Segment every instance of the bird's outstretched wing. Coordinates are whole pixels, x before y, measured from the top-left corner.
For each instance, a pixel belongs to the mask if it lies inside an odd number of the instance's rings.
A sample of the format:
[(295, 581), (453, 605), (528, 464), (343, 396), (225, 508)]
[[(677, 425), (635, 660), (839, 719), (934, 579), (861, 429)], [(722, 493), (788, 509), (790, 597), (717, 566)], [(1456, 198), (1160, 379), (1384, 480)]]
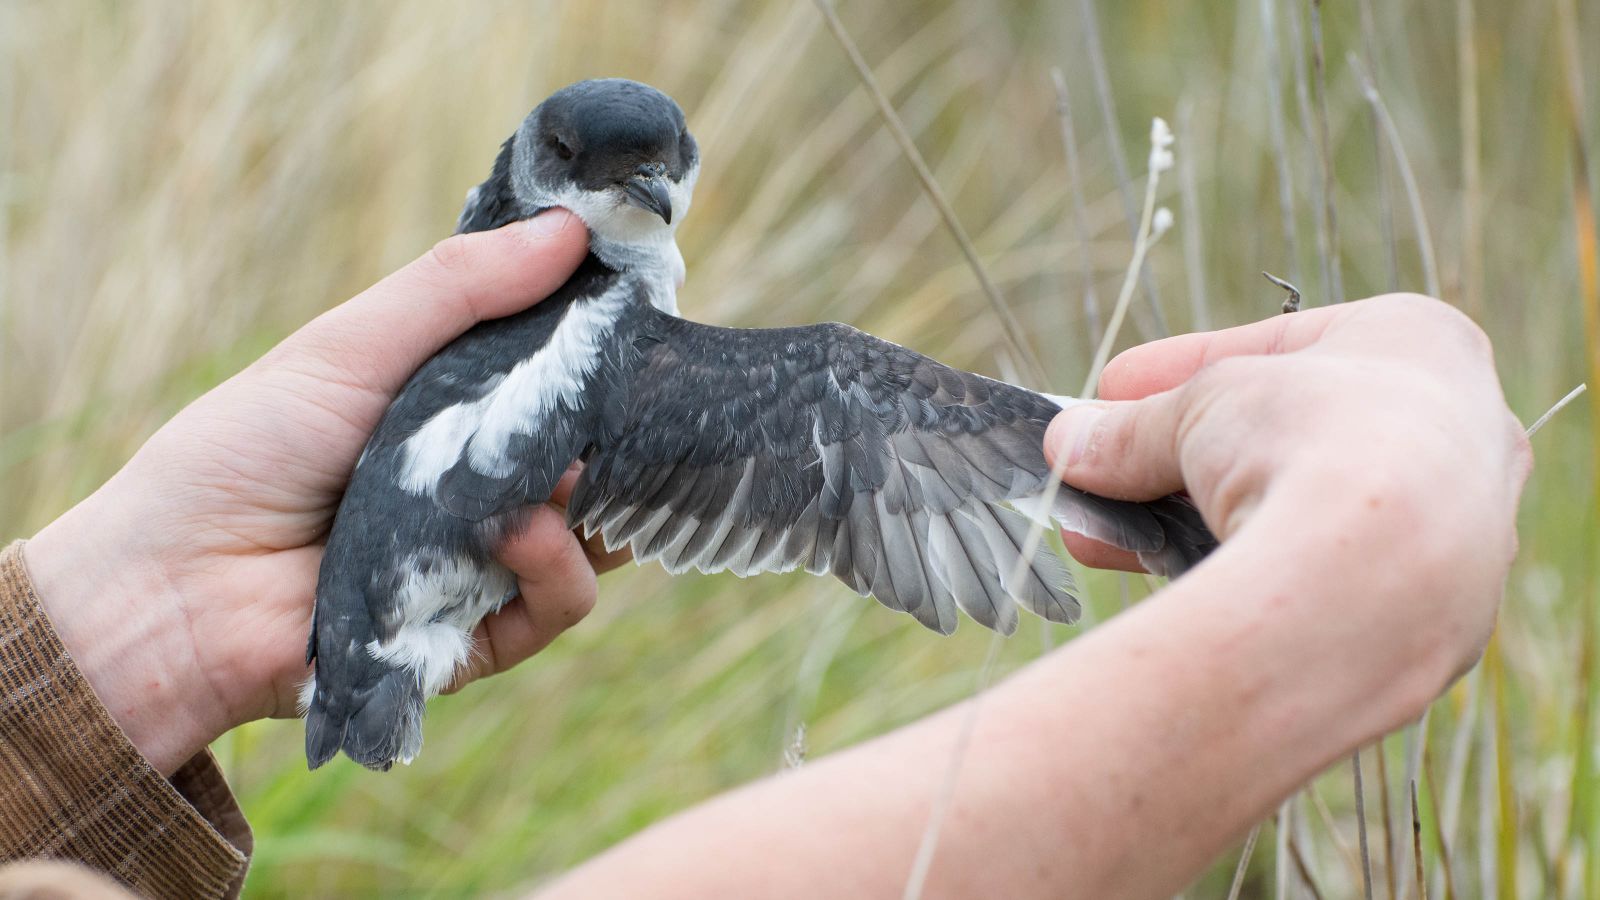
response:
[[(842, 324), (750, 330), (707, 326), (660, 314), (641, 331), (630, 376), (611, 399), (569, 506), (569, 520), (614, 548), (629, 544), (637, 560), (659, 559), (669, 570), (732, 571), (741, 575), (798, 568), (835, 575), (853, 589), (946, 634), (954, 629), (958, 607), (985, 626), (1008, 633), (1017, 626), (1016, 602), (1051, 621), (1073, 621), (1079, 610), (1066, 568), (1041, 542), (1020, 567), (1031, 521), (1012, 506), (1027, 508), (1044, 490), (1050, 467), (1042, 454), (1042, 435), (1060, 406), (1039, 394), (953, 368)], [(1146, 505), (1098, 498), (1063, 485), (1052, 513), (1071, 529), (1134, 551), (1155, 555), (1167, 550), (1167, 530)]]

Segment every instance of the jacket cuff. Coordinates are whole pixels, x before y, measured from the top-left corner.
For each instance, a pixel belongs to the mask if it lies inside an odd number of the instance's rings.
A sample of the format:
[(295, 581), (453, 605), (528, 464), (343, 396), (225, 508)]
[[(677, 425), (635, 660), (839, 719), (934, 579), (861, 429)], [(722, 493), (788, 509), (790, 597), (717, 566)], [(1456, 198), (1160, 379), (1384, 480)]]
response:
[(43, 857), (75, 860), (105, 873), (145, 896), (232, 897), (239, 895), (253, 844), (252, 834), (213, 756), (206, 750), (187, 762), (168, 780), (151, 767), (120, 730), (60, 642), (33, 588), (17, 541), (0, 553), (0, 861)]

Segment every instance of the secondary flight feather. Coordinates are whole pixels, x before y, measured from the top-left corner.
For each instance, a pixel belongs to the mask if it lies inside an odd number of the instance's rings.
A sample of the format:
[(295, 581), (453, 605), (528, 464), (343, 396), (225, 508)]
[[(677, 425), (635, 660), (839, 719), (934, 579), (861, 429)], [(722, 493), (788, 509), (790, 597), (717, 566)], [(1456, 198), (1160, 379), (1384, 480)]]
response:
[(673, 234), (687, 211), (699, 167), (698, 149), (674, 100), (644, 84), (611, 78), (569, 85), (540, 104), (502, 147), (488, 179), (470, 192), (456, 231), (491, 230), (560, 205), (580, 216), (590, 231), (590, 254), (558, 292), (523, 313), (475, 326), (422, 366), (397, 395), (358, 463), (334, 522), (321, 568), (308, 656), (316, 672), (305, 688), (307, 758), (313, 769), (340, 752), (375, 770), (413, 758), (421, 747), (423, 703), (443, 688), (470, 651), (472, 627), (515, 595), (515, 579), (492, 555), (527, 507), (545, 502), (574, 459), (586, 463), (568, 508), (571, 525), (673, 571), (756, 573), (800, 569), (828, 575), (943, 634), (955, 629), (958, 609), (985, 626), (1010, 634), (1021, 606), (1054, 622), (1072, 622), (1080, 610), (1063, 563), (1046, 548), (1024, 555), (1032, 515), (1134, 552), (1152, 571), (1176, 577), (1216, 545), (1192, 504), (1177, 495), (1146, 504), (1119, 501), (1061, 486), (1049, 510), (1040, 504), (1051, 471), (1042, 454), (1043, 431), (1067, 401), (949, 367), (843, 324), (732, 330), (679, 318), (675, 293), (685, 271)]

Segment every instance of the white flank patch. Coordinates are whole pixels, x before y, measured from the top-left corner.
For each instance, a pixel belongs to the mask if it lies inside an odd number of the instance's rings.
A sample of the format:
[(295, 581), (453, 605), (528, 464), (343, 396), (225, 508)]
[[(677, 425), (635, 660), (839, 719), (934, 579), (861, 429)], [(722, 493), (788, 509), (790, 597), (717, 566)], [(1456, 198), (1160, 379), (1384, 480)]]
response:
[(373, 658), (413, 671), (427, 696), (435, 695), (447, 685), (459, 666), (466, 661), (472, 649), (471, 630), (484, 615), (498, 606), (512, 588), (514, 578), (509, 571), (493, 563), (482, 567), (461, 559), (436, 560), (425, 573), (418, 556), (407, 557), (394, 602), (400, 607), (402, 626), (389, 642), (371, 641), (366, 648)]
[(304, 717), (309, 712), (315, 694), (316, 684), (315, 675), (307, 678), (301, 685), (298, 691), (297, 710), (300, 716)]
[(399, 486), (416, 495), (431, 495), (440, 477), (467, 453), (473, 470), (492, 477), (505, 477), (515, 467), (506, 450), (513, 434), (532, 434), (542, 427), (544, 418), (560, 404), (575, 409), (586, 381), (599, 364), (602, 348), (632, 291), (625, 281), (601, 297), (576, 303), (567, 308), (548, 342), (495, 383), (481, 399), (441, 409), (403, 444)]

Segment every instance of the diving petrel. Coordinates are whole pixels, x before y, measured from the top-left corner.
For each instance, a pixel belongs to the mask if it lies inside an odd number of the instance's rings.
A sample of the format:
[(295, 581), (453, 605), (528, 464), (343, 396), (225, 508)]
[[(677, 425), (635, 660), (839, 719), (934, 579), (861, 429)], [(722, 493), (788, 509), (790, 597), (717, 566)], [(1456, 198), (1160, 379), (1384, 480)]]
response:
[[(732, 330), (678, 318), (675, 296), (685, 270), (673, 233), (687, 211), (699, 166), (697, 145), (676, 102), (651, 86), (608, 78), (571, 84), (540, 103), (502, 147), (487, 180), (470, 192), (456, 231), (491, 230), (559, 205), (574, 212), (590, 229), (590, 254), (558, 292), (522, 313), (479, 324), (423, 365), (394, 399), (358, 462), (333, 524), (321, 566), (308, 658), (316, 672), (304, 690), (307, 762), (315, 769), (341, 750), (364, 766), (382, 770), (418, 754), (424, 702), (442, 689), (468, 655), (475, 623), (514, 596), (516, 580), (492, 555), (528, 507), (545, 502), (574, 459), (586, 463), (568, 506), (570, 524), (670, 570), (832, 573), (851, 588), (944, 634), (955, 629), (958, 607), (986, 627), (1009, 633), (1018, 625), (1017, 603), (1054, 622), (1073, 622), (1079, 610), (1065, 566), (1045, 549), (1018, 566), (1027, 534), (1050, 471), (1041, 448), (1046, 427), (1065, 401), (950, 367), (842, 324)], [(1131, 504), (1062, 486), (1048, 513), (1070, 530), (1137, 552), (1150, 570), (1176, 576), (1217, 544), (1191, 503), (1180, 496)]]

